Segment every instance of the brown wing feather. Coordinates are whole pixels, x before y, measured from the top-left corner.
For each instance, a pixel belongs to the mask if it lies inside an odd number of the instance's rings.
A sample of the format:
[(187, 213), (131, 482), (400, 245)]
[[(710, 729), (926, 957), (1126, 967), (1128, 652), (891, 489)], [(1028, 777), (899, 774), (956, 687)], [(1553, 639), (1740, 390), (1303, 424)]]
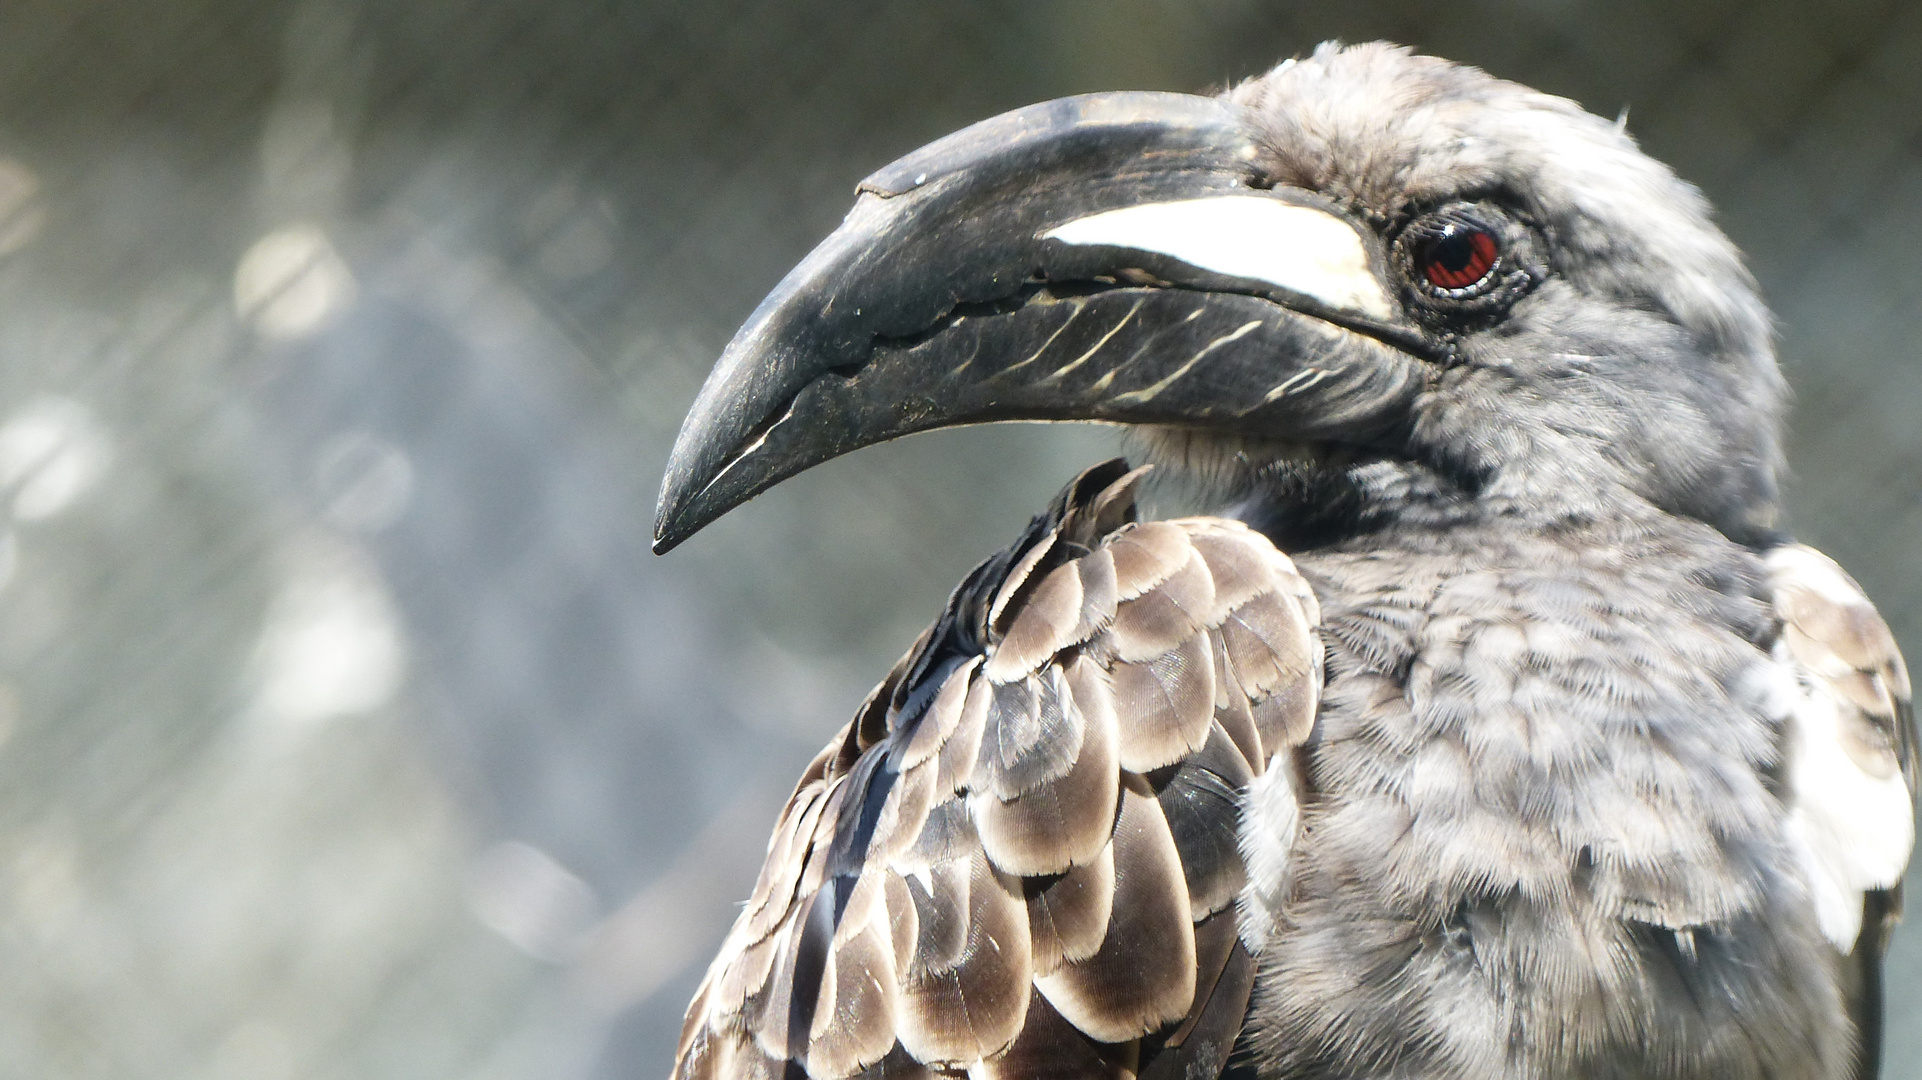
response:
[(945, 612), (808, 769), (776, 826), (760, 881), (690, 1007), (676, 1061), (677, 1078), (916, 1078), (968, 1068), (988, 1077), (1123, 1077), (1151, 1067), (1156, 1075), (1215, 1075), (1240, 1029), (1254, 967), (1236, 932), (1235, 897), (1248, 877), (1235, 842), (1241, 790), (1308, 732), (1321, 679), (1314, 598), (1285, 556), (1239, 522), (1203, 518), (1135, 525), (1131, 492), (1141, 474), (1113, 461), (1082, 474), (1013, 546), (979, 566), (953, 595)]

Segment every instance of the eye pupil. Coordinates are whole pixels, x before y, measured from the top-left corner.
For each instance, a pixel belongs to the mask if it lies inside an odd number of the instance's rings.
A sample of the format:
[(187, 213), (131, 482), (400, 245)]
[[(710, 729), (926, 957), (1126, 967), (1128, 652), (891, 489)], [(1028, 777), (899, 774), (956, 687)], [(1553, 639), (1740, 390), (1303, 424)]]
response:
[(1444, 290), (1458, 290), (1474, 285), (1486, 278), (1498, 260), (1499, 252), (1495, 239), (1488, 231), (1458, 222), (1449, 222), (1422, 251), (1420, 261), (1421, 271), (1430, 284)]

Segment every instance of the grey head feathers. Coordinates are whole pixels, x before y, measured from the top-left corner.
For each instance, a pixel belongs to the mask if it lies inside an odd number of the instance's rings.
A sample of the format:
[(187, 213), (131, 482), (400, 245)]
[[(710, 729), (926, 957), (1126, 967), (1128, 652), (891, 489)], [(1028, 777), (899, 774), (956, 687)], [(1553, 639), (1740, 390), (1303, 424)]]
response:
[[(1212, 478), (1225, 493), (1254, 498), (1254, 514), (1290, 513), (1311, 533), (1324, 519), (1420, 521), (1494, 514), (1549, 519), (1635, 513), (1639, 507), (1696, 517), (1745, 542), (1766, 539), (1778, 527), (1779, 423), (1786, 392), (1773, 355), (1770, 318), (1736, 249), (1714, 224), (1702, 194), (1641, 151), (1620, 125), (1585, 112), (1573, 102), (1399, 47), (1376, 43), (1345, 47), (1329, 44), (1228, 91), (1260, 135), (1260, 167), (1271, 182), (1322, 192), (1377, 228), (1393, 248), (1398, 234), (1426, 214), (1463, 206), (1504, 223), (1515, 258), (1534, 280), (1500, 318), (1433, 326), (1449, 343), (1451, 363), (1434, 378), (1397, 453), (1385, 456), (1170, 429), (1152, 433), (1151, 453)], [(1403, 266), (1402, 301), (1417, 318), (1425, 317)]]

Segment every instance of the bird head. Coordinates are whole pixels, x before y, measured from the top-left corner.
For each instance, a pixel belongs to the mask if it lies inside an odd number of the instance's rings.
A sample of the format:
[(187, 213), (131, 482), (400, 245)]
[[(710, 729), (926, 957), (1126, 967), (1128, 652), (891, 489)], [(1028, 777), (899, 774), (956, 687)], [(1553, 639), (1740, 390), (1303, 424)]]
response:
[(1158, 93), (1104, 93), (1044, 103), (978, 123), (867, 177), (846, 221), (775, 288), (729, 345), (681, 428), (657, 516), (656, 550), (666, 550), (728, 509), (800, 470), (859, 447), (926, 429), (1004, 420), (1102, 421), (1140, 426), (1153, 458), (1187, 470), (1248, 507), (1273, 533), (1305, 542), (1392, 522), (1444, 523), (1503, 516), (1543, 526), (1640, 513), (1684, 514), (1752, 543), (1776, 528), (1782, 386), (1756, 285), (1696, 190), (1640, 151), (1621, 127), (1550, 95), (1392, 45), (1324, 46), (1214, 98)]

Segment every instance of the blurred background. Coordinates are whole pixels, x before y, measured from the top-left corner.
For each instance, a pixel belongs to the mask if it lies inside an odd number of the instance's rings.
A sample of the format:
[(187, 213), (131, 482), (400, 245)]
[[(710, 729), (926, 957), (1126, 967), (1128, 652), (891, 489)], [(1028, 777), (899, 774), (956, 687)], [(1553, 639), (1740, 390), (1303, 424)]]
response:
[[(927, 436), (845, 458), (775, 490), (662, 560), (646, 552), (653, 497), (672, 433), (708, 366), (756, 301), (839, 219), (864, 173), (962, 124), (1032, 101), (1101, 88), (1217, 89), (1327, 38), (1401, 40), (1620, 114), (1648, 149), (1707, 190), (1781, 315), (1782, 356), (1800, 396), (1790, 444), (1798, 527), (1864, 581), (1915, 656), (1922, 652), (1922, 249), (1922, 5), (1477, 0), (1320, 4), (1217, 0), (1034, 0), (972, 4), (455, 0), (8, 0), (0, 9), (0, 1076), (223, 1080), (663, 1077), (681, 1010), (758, 863), (768, 827), (795, 774), (929, 618), (967, 566), (1005, 541), (1071, 472), (1121, 446), (1099, 429), (1010, 427)], [(1890, 1077), (1922, 1077), (1922, 927), (1910, 927), (1891, 960)]]

